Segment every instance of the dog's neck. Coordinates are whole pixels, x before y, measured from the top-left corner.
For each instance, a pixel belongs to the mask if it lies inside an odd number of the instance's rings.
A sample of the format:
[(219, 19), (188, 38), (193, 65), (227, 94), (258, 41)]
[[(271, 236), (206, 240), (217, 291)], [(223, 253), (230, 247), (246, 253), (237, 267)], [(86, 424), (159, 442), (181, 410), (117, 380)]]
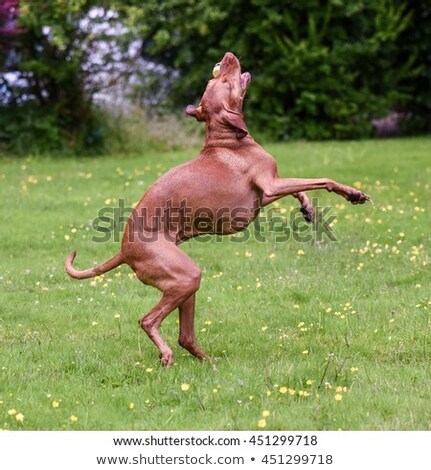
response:
[(230, 127), (226, 126), (221, 126), (220, 123), (211, 125), (211, 122), (206, 122), (205, 143), (203, 148), (210, 148), (219, 147), (237, 149), (254, 141), (252, 137), (248, 134), (244, 137), (239, 139), (237, 136), (236, 131)]

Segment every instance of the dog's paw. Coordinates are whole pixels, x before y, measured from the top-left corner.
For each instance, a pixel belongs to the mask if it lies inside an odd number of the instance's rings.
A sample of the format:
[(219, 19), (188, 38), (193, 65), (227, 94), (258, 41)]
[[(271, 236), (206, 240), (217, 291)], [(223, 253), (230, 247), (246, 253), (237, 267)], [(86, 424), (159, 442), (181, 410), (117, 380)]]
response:
[(174, 361), (173, 354), (171, 350), (166, 350), (165, 352), (160, 354), (160, 361), (162, 366), (165, 367), (169, 367), (173, 365)]
[(369, 196), (362, 192), (358, 190), (352, 188), (350, 191), (348, 191), (346, 199), (350, 202), (355, 205), (358, 204), (362, 204), (366, 202), (371, 200), (370, 196)]
[(303, 215), (304, 218), (307, 222), (312, 223), (314, 220), (314, 209), (312, 205), (303, 205), (305, 206), (301, 206), (300, 211)]

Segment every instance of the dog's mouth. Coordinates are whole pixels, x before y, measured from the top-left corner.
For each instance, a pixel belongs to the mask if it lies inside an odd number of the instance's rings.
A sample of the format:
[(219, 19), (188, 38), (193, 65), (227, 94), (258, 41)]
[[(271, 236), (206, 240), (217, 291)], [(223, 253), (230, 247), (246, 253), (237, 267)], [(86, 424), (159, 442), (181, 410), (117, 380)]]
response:
[(244, 92), (247, 88), (251, 80), (251, 75), (249, 72), (245, 72), (241, 74), (240, 81), (241, 87)]
[[(237, 73), (241, 70), (239, 61), (233, 53), (227, 52), (224, 57), (222, 61), (214, 66), (212, 73), (214, 78), (218, 78), (220, 76), (227, 75), (233, 73)], [(249, 72), (245, 72), (240, 75), (240, 83), (241, 89), (245, 92), (251, 80), (251, 75)]]

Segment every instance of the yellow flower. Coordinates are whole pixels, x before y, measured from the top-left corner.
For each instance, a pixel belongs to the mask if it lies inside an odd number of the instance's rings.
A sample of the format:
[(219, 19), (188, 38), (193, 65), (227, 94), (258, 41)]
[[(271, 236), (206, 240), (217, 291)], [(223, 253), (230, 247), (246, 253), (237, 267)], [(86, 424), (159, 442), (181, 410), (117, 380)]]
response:
[(69, 419), (71, 423), (75, 423), (79, 420), (78, 419), (75, 415), (71, 415)]
[(146, 371), (148, 373), (152, 373), (153, 372), (153, 368), (147, 368)]
[(309, 351), (307, 350), (305, 350), (303, 351), (302, 352), (303, 355), (308, 355), (309, 353)]
[(260, 419), (257, 424), (258, 424), (258, 427), (261, 428), (265, 428), (267, 425), (267, 423), (265, 419)]
[(15, 410), (14, 408), (9, 410), (8, 409), (8, 414), (9, 416), (13, 416), (17, 414), (16, 408)]
[(309, 378), (306, 382), (307, 385), (312, 385), (314, 381), (310, 379)]
[(281, 387), (280, 387), (279, 391), (281, 392), (279, 393), (286, 394), (288, 390), (287, 387), (283, 386)]
[(305, 255), (305, 252), (301, 249), (300, 250), (299, 249), (297, 253), (300, 257), (301, 256)]
[(265, 410), (262, 412), (262, 416), (263, 418), (268, 417), (270, 416), (270, 412), (269, 410)]
[(129, 405), (129, 409), (132, 410), (135, 408), (135, 405), (132, 401)]
[(289, 388), (288, 393), (289, 391), (289, 395), (294, 396), (296, 393), (295, 389)]
[(340, 393), (337, 393), (334, 398), (335, 398), (336, 401), (341, 401), (343, 397), (342, 396)]
[(17, 413), (15, 417), (16, 421), (17, 421), (21, 423), (24, 421), (24, 415), (22, 413), (18, 413), (18, 415)]
[(52, 402), (52, 406), (53, 408), (57, 408), (61, 405), (60, 404), (58, 401), (54, 400)]
[(117, 314), (114, 315), (115, 320), (116, 319), (118, 319), (122, 316), (121, 315), (117, 313)]
[(181, 390), (184, 391), (188, 391), (190, 387), (191, 386), (187, 383), (183, 383), (181, 386)]

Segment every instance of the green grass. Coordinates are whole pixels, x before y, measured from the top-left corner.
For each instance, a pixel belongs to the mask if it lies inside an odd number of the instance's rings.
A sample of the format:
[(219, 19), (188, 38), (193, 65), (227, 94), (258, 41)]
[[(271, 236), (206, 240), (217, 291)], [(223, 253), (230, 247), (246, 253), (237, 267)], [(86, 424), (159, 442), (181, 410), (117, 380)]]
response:
[[(333, 143), (270, 145), (266, 148), (278, 159), (280, 175), (299, 177), (327, 176), (349, 185), (359, 181), (364, 191), (373, 196), (374, 205), (352, 206), (336, 195), (315, 191), (321, 207), (331, 206), (337, 218), (332, 230), (338, 241), (299, 243), (293, 239), (278, 244), (272, 232), (264, 244), (252, 237), (245, 243), (233, 243), (234, 238), (213, 239), (205, 244), (196, 239), (181, 246), (203, 269), (203, 280), (198, 294), (196, 328), (200, 346), (217, 360), (211, 363), (197, 361), (177, 345), (177, 313), (173, 313), (162, 326), (162, 334), (173, 348), (177, 362), (170, 369), (161, 369), (156, 349), (139, 328), (136, 320), (157, 302), (159, 292), (138, 282), (126, 265), (93, 282), (70, 280), (62, 269), (65, 257), (73, 248), (78, 250), (77, 266), (83, 269), (108, 258), (118, 250), (119, 242), (95, 243), (90, 240), (95, 233), (89, 222), (110, 199), (114, 205), (119, 197), (131, 205), (163, 171), (194, 156), (193, 152), (90, 159), (1, 159), (0, 164), (0, 191), (2, 202), (0, 277), (0, 427), (5, 429), (158, 430), (202, 429), (237, 430), (257, 429), (264, 410), (269, 411), (265, 429), (360, 430), (422, 430), (431, 429), (430, 288), (431, 139), (419, 139)], [(297, 201), (287, 197), (279, 202), (279, 210), (287, 217)]]

